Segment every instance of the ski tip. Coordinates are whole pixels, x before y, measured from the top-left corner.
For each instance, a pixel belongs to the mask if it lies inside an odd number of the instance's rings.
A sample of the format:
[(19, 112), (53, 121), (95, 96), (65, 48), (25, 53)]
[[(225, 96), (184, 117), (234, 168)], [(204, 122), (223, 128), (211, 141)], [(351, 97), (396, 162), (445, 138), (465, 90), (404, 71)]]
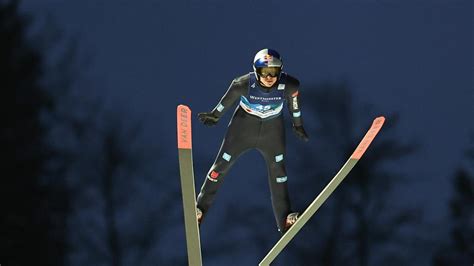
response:
[(178, 111), (184, 109), (189, 110), (187, 111), (191, 111), (191, 110), (187, 105), (181, 104), (177, 106)]
[(381, 127), (385, 121), (385, 117), (383, 116), (378, 116), (380, 117), (375, 118), (373, 122), (373, 126), (379, 126)]
[(375, 118), (373, 123), (372, 121), (372, 126), (370, 127), (371, 129), (374, 128), (378, 128), (380, 129), (383, 125), (385, 122), (385, 118), (384, 116), (380, 116), (376, 118)]
[(376, 136), (382, 127), (385, 121), (385, 117), (384, 116), (380, 116), (376, 118), (375, 118), (370, 128), (354, 152), (351, 156), (351, 159), (359, 160), (365, 152)]
[(177, 110), (177, 133), (178, 145), (178, 149), (191, 149), (192, 147), (192, 142), (191, 119), (191, 110), (188, 106), (184, 105), (178, 105)]

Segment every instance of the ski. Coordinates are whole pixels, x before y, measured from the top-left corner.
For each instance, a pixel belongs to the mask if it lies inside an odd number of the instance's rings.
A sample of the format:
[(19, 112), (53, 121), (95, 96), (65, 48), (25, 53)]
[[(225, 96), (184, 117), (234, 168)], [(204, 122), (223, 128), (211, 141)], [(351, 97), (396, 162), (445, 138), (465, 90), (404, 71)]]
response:
[(188, 262), (188, 266), (202, 266), (200, 239), (198, 223), (196, 215), (196, 203), (195, 186), (193, 169), (192, 146), (191, 113), (191, 109), (185, 105), (179, 105), (177, 108), (177, 129), (178, 151), (182, 193), (184, 214), (185, 230), (187, 248)]
[(286, 246), (327, 199), (352, 169), (363, 155), (384, 124), (385, 118), (382, 115), (373, 121), (372, 125), (351, 156), (339, 171), (309, 206), (301, 215), (296, 222), (279, 240), (259, 264), (259, 266), (269, 266), (270, 264)]

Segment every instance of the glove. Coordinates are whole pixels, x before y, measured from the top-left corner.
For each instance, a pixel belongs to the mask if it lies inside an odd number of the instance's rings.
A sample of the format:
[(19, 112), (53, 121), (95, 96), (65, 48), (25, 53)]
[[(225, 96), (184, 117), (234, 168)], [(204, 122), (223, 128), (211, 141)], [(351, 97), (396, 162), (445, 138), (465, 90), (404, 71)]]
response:
[(293, 126), (293, 130), (297, 137), (301, 139), (306, 142), (310, 139), (309, 138), (306, 132), (303, 127), (304, 126)]
[(198, 118), (204, 125), (209, 126), (213, 126), (218, 122), (219, 118), (215, 116), (211, 113), (203, 112), (205, 113), (198, 113)]

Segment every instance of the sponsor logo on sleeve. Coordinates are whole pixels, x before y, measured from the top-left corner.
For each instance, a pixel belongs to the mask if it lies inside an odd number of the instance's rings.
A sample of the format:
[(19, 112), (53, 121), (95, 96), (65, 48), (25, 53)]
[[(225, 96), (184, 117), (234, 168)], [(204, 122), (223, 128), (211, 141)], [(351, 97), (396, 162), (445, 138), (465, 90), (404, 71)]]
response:
[(275, 157), (275, 161), (278, 162), (282, 161), (283, 159), (283, 154), (281, 154), (276, 156)]
[(232, 156), (230, 154), (226, 153), (224, 153), (222, 157), (223, 159), (229, 162)]
[(293, 97), (293, 109), (298, 109), (298, 103), (297, 96)]
[(217, 182), (218, 181), (219, 173), (213, 170), (208, 176), (208, 179), (213, 182)]

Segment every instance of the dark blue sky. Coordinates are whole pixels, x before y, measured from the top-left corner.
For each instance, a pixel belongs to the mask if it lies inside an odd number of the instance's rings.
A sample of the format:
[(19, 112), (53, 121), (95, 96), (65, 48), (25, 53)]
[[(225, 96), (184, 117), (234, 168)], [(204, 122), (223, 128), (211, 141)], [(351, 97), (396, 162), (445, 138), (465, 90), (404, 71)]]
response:
[[(441, 0), (402, 0), (292, 1), (220, 1), (216, 0), (162, 1), (78, 1), (30, 0), (23, 3), (23, 9), (40, 17), (52, 14), (67, 36), (79, 36), (79, 45), (94, 55), (92, 74), (99, 85), (84, 90), (104, 90), (108, 103), (129, 113), (133, 117), (143, 117), (162, 139), (158, 140), (175, 159), (175, 112), (177, 104), (187, 104), (196, 112), (210, 110), (222, 96), (232, 78), (250, 71), (254, 53), (263, 47), (273, 47), (284, 56), (286, 71), (298, 77), (302, 84), (301, 91), (303, 96), (306, 88), (327, 80), (332, 81), (347, 80), (358, 102), (374, 104), (381, 114), (400, 113), (401, 119), (397, 133), (402, 141), (417, 140), (422, 145), (419, 152), (401, 161), (397, 170), (414, 178), (425, 177), (421, 182), (399, 190), (413, 195), (413, 199), (426, 206), (427, 214), (442, 220), (450, 190), (449, 180), (455, 167), (460, 165), (470, 131), (474, 132), (473, 35), (473, 1)], [(220, 142), (226, 123), (213, 131), (194, 123), (195, 156), (205, 156), (212, 160)], [(302, 98), (303, 104), (311, 105)], [(207, 169), (208, 165), (199, 167)]]

